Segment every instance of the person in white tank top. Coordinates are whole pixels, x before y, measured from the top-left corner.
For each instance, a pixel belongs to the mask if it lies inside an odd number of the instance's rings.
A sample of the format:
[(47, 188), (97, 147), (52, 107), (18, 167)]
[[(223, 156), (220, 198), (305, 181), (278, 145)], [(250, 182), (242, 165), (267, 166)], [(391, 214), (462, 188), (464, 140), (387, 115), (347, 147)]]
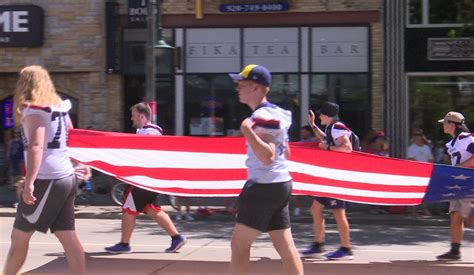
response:
[(270, 89), (271, 81), (271, 74), (265, 67), (257, 65), (248, 65), (238, 74), (228, 74), (235, 82), (240, 102), (249, 106), (253, 111), (252, 116), (242, 121), (240, 128), (247, 142), (247, 157), (248, 179), (239, 196), (239, 206), (231, 243), (232, 257), (231, 255), (230, 271), (234, 274), (243, 274), (248, 272), (250, 261), (250, 251), (251, 245), (261, 232), (268, 232), (275, 247), (280, 247), (278, 251), (282, 259), (285, 272), (289, 274), (303, 274), (303, 267), (292, 237), (290, 228), (288, 204), (290, 198), (292, 183), (288, 168), (287, 159), (289, 155), (288, 138), (288, 130), (291, 124), (291, 112), (282, 109), (275, 105), (268, 102), (266, 97)]
[(26, 175), (19, 188), (20, 200), (14, 225), (11, 235), (11, 246), (8, 253), (3, 274), (18, 274), (26, 258), (29, 241), (35, 231), (46, 232), (50, 229), (62, 244), (71, 273), (78, 274), (85, 274), (85, 257), (83, 248), (76, 234), (74, 227), (74, 200), (77, 187), (74, 169), (67, 153), (67, 130), (73, 126), (69, 119), (68, 112), (71, 107), (70, 101), (62, 101), (58, 95), (47, 71), (40, 66), (29, 66), (21, 70), (14, 97), (14, 117), (16, 126), (22, 126), (26, 155), (25, 159), (26, 169)]
[[(442, 120), (441, 118), (438, 122), (442, 123), (444, 132), (453, 138), (446, 145), (447, 151), (451, 158), (452, 165), (461, 167), (474, 168), (474, 134), (471, 134), (465, 123), (465, 118), (461, 113), (455, 112), (448, 112)], [(437, 256), (437, 260), (461, 260), (461, 253), (460, 248), (464, 233), (464, 221), (474, 219), (474, 199), (468, 197), (467, 199), (455, 200), (450, 201), (449, 209), (451, 222), (451, 249), (447, 253)]]

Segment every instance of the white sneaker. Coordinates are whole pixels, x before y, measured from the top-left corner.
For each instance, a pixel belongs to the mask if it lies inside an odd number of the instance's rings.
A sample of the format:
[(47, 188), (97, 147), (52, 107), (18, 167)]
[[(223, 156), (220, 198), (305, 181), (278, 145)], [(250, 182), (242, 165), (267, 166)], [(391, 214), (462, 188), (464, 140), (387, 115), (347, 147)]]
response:
[(179, 221), (183, 219), (183, 218), (181, 214), (177, 214), (175, 217), (175, 220)]
[(186, 215), (185, 213), (185, 217), (186, 221), (194, 221), (194, 219), (188, 212)]
[(301, 214), (301, 209), (299, 208), (295, 208), (293, 211), (293, 216), (300, 216)]

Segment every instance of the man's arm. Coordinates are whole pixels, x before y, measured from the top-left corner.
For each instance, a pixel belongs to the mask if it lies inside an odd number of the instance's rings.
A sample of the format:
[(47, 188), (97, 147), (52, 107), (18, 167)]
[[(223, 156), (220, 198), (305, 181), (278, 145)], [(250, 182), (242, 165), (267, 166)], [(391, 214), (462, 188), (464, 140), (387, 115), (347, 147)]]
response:
[(313, 131), (318, 139), (322, 141), (325, 139), (325, 134), (315, 123), (315, 114), (310, 109), (308, 116), (308, 123), (313, 130)]
[(253, 129), (254, 122), (247, 117), (241, 124), (241, 130), (248, 143), (259, 160), (261, 160), (264, 164), (269, 165), (274, 162), (275, 156), (275, 146), (274, 139), (271, 135), (265, 134), (257, 135)]
[(328, 145), (328, 150), (342, 152), (352, 152), (352, 145), (348, 136), (347, 135), (343, 135), (336, 139), (336, 140), (339, 145), (330, 146), (330, 148)]

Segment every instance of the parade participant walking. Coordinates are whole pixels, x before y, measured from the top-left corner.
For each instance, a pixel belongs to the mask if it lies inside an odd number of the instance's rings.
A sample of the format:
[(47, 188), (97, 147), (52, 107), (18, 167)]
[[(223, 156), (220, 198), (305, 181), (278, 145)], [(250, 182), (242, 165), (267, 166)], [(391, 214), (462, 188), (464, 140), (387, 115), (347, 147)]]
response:
[[(137, 215), (141, 212), (146, 214), (166, 230), (171, 237), (171, 245), (164, 251), (170, 253), (178, 251), (186, 242), (186, 238), (179, 233), (168, 214), (163, 211), (160, 207), (155, 204), (157, 193), (136, 187), (130, 186), (127, 191), (122, 208), (122, 222), (121, 241), (116, 245), (104, 248), (106, 251), (113, 254), (132, 253), (132, 248), (130, 244), (131, 237), (134, 229)], [(137, 134), (142, 135), (162, 135), (163, 131), (159, 126), (151, 123), (151, 108), (145, 103), (138, 103), (130, 108), (133, 127), (137, 128)]]
[[(468, 167), (474, 167), (474, 135), (470, 133), (465, 123), (465, 118), (461, 113), (455, 112), (448, 112), (443, 119), (437, 121), (443, 124), (443, 132), (453, 137), (446, 145), (447, 151), (451, 158), (451, 162), (453, 166)], [(449, 209), (451, 222), (451, 249), (447, 253), (437, 256), (437, 259), (442, 260), (460, 260), (461, 258), (460, 248), (464, 233), (464, 221), (473, 213), (471, 213), (474, 201), (471, 197), (466, 199), (456, 200), (450, 201)]]
[(14, 97), (14, 114), (15, 124), (22, 127), (26, 151), (26, 176), (19, 187), (21, 196), (11, 236), (11, 244), (3, 274), (17, 274), (20, 270), (26, 259), (30, 239), (35, 231), (46, 233), (49, 229), (58, 238), (64, 249), (70, 271), (75, 274), (85, 274), (85, 257), (83, 248), (75, 232), (74, 202), (76, 191), (76, 179), (73, 166), (69, 158), (67, 143), (68, 129), (72, 127), (68, 114), (72, 104), (68, 101), (62, 101), (58, 95), (47, 71), (39, 66), (29, 66), (21, 70)]
[[(306, 250), (301, 253), (301, 257), (320, 257), (324, 255), (328, 260), (334, 260), (353, 259), (354, 257), (350, 247), (349, 226), (345, 210), (345, 201), (340, 200), (333, 198), (319, 197), (315, 197), (311, 209), (313, 220), (314, 243)], [(324, 141), (318, 145), (320, 149), (342, 152), (350, 152), (354, 149), (350, 139), (356, 136), (343, 123), (339, 122), (339, 106), (331, 102), (327, 102), (321, 108), (318, 113), (322, 125), (327, 126), (324, 133), (315, 123), (315, 115), (311, 110), (308, 116), (308, 123), (312, 128), (317, 138)], [(341, 244), (340, 248), (334, 252), (328, 253), (324, 250), (325, 238), (325, 228), (324, 230), (325, 221), (323, 212), (324, 208), (331, 209), (336, 220)], [(358, 148), (358, 143), (353, 146)]]
[(248, 272), (250, 263), (250, 249), (253, 242), (262, 232), (268, 232), (275, 248), (282, 259), (284, 270), (289, 274), (303, 274), (303, 267), (294, 243), (290, 227), (290, 221), (288, 205), (292, 187), (292, 180), (289, 172), (287, 159), (289, 155), (288, 138), (288, 131), (291, 124), (291, 112), (280, 108), (268, 102), (266, 96), (270, 90), (271, 80), (271, 74), (265, 67), (257, 65), (248, 65), (238, 74), (229, 74), (235, 82), (240, 102), (249, 106), (253, 111), (252, 115), (242, 121), (240, 128), (247, 142), (247, 160), (248, 178), (239, 196), (238, 212), (231, 242), (232, 253), (230, 267), (230, 271), (235, 274), (244, 274)]

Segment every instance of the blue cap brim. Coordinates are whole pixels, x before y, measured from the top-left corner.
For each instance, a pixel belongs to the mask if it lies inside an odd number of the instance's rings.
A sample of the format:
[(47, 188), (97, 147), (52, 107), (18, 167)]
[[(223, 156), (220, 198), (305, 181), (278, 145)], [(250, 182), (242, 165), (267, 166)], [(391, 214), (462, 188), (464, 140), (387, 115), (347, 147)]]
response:
[(229, 75), (233, 80), (237, 81), (244, 80), (244, 77), (242, 75), (238, 74), (230, 73)]

